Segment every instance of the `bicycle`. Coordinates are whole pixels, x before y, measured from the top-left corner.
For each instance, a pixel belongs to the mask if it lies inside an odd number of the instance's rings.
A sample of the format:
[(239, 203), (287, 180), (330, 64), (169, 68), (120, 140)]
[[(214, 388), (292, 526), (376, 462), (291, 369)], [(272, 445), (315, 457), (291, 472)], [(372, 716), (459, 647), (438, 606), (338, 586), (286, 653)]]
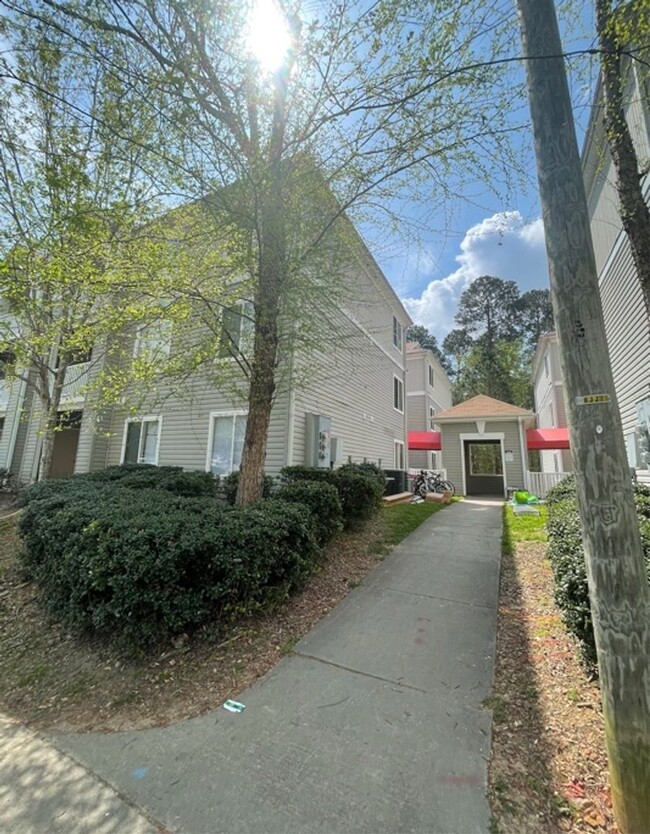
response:
[(455, 493), (455, 485), (451, 481), (441, 478), (438, 472), (431, 472), (426, 477), (427, 489), (431, 492), (441, 493), (450, 492), (453, 496)]

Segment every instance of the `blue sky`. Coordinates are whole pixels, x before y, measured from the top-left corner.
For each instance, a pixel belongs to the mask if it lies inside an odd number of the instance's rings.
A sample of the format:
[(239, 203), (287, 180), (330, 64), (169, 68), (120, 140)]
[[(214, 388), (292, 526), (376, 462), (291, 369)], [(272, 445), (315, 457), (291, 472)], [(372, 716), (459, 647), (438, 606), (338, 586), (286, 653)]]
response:
[[(461, 293), (475, 278), (485, 274), (516, 281), (522, 291), (548, 287), (549, 281), (534, 161), (531, 160), (531, 186), (505, 200), (485, 192), (478, 201), (470, 191), (473, 183), (468, 182), (465, 201), (462, 197), (454, 207), (444, 206), (438, 214), (429, 218), (431, 233), (416, 244), (395, 237), (389, 245), (375, 246), (369, 241), (371, 250), (416, 323), (424, 325), (440, 340), (455, 326), (453, 319)], [(572, 73), (572, 61), (568, 61), (578, 141), (581, 145), (587, 121), (596, 72), (594, 59), (590, 59), (587, 73)], [(594, 32), (592, 4), (588, 2), (580, 13), (582, 26), (567, 25), (559, 14), (565, 52), (592, 45)], [(523, 138), (520, 145), (521, 153), (530, 155), (530, 138)]]

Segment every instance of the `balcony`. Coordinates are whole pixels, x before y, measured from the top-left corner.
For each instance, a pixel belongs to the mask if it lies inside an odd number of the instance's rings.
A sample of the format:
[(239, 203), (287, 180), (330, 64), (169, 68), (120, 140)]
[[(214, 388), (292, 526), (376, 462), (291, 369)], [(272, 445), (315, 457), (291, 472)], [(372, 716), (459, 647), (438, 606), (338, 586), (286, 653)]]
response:
[(61, 396), (61, 404), (64, 405), (75, 403), (82, 403), (85, 398), (85, 390), (88, 384), (90, 361), (69, 366), (66, 371), (64, 384)]

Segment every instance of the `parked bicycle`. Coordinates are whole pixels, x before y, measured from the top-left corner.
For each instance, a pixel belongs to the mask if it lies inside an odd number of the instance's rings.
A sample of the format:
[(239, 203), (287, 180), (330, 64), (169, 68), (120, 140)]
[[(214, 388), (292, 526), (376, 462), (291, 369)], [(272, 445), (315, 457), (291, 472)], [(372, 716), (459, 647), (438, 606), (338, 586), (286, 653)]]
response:
[(436, 493), (450, 492), (453, 496), (455, 493), (455, 485), (450, 481), (445, 479), (441, 479), (439, 474), (435, 472), (428, 472), (424, 470), (420, 470), (413, 480), (413, 493), (424, 498), (428, 492), (438, 492)]
[(439, 493), (450, 492), (453, 496), (455, 493), (455, 486), (451, 481), (441, 478), (439, 473), (435, 472), (431, 472), (427, 474), (427, 486), (429, 491)]

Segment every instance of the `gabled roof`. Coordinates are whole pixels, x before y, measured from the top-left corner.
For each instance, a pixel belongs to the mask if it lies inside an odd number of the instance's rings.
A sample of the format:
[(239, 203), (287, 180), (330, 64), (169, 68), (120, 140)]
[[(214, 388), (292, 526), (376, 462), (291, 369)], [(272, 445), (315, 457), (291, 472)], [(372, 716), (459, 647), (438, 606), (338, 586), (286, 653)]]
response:
[(533, 412), (485, 395), (478, 395), (436, 415), (434, 422), (473, 419), (519, 417), (535, 417)]

